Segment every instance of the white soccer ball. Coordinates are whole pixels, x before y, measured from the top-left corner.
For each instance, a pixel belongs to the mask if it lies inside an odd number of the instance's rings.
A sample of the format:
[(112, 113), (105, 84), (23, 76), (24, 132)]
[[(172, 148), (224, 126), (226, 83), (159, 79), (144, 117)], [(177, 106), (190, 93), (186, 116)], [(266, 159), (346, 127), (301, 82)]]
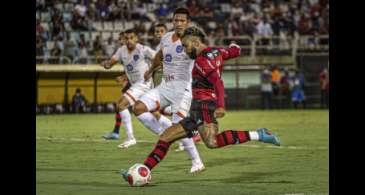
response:
[(138, 163), (129, 168), (127, 175), (128, 183), (132, 186), (143, 186), (148, 184), (151, 180), (151, 172), (148, 167), (142, 164), (140, 164)]

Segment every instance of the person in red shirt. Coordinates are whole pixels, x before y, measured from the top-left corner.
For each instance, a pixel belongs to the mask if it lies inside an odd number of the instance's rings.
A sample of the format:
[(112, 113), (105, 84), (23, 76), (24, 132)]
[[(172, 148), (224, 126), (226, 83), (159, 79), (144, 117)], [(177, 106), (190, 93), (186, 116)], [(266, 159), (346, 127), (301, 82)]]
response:
[[(193, 80), (192, 85), (192, 91), (193, 99), (190, 110), (190, 115), (178, 123), (173, 125), (167, 129), (160, 135), (159, 139), (150, 155), (145, 159), (144, 163), (150, 170), (156, 166), (165, 156), (171, 144), (180, 139), (187, 137), (191, 137), (198, 131), (205, 145), (209, 148), (220, 148), (228, 145), (241, 144), (253, 140), (269, 143), (279, 146), (280, 142), (277, 136), (268, 132), (266, 128), (261, 128), (255, 131), (231, 130), (226, 130), (219, 133), (217, 118), (221, 118), (225, 115), (224, 92), (224, 85), (221, 76), (223, 69), (223, 65), (225, 60), (236, 57), (240, 55), (240, 48), (237, 44), (232, 44), (227, 48), (208, 47), (204, 43), (205, 35), (202, 30), (195, 27), (189, 27), (184, 32), (182, 39), (182, 45), (189, 57), (195, 61), (192, 73)], [(128, 178), (127, 172), (122, 172), (122, 175), (127, 182)]]

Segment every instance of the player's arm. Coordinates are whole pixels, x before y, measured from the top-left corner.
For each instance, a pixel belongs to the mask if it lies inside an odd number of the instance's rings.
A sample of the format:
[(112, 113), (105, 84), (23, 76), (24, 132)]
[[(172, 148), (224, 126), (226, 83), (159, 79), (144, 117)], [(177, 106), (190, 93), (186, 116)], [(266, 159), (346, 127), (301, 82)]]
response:
[(228, 48), (219, 48), (219, 49), (222, 54), (224, 60), (234, 58), (239, 56), (240, 55), (240, 51), (241, 49), (239, 45), (232, 43), (231, 43)]
[(223, 82), (220, 77), (219, 69), (211, 64), (210, 61), (205, 58), (197, 58), (194, 65), (201, 75), (205, 76), (209, 82), (213, 84), (215, 87), (215, 91), (217, 99), (216, 104), (217, 102), (216, 117), (220, 118), (224, 116), (224, 109), (225, 105), (224, 98), (224, 86)]
[(118, 60), (120, 57), (118, 56), (121, 56), (121, 52), (122, 52), (120, 48), (116, 51), (116, 52), (111, 58), (110, 60), (106, 60), (101, 63), (100, 65), (106, 69), (108, 69), (112, 68), (112, 66), (116, 64), (117, 62), (118, 64)]
[(217, 99), (217, 102), (216, 100), (217, 107), (215, 113), (216, 117), (219, 118), (223, 117), (225, 115), (225, 111), (224, 92), (224, 84), (221, 78), (220, 77), (218, 70), (211, 72), (207, 78), (209, 82), (213, 84), (215, 87), (215, 91)]
[(104, 67), (105, 69), (109, 69), (113, 67), (113, 65), (114, 65), (119, 61), (117, 60), (116, 59), (112, 57), (110, 60), (106, 60), (101, 63), (100, 66)]
[(147, 79), (151, 78), (153, 72), (161, 68), (162, 68), (163, 55), (162, 50), (159, 50), (156, 54), (152, 61), (152, 65), (149, 70), (145, 72), (144, 76), (145, 80), (149, 80)]

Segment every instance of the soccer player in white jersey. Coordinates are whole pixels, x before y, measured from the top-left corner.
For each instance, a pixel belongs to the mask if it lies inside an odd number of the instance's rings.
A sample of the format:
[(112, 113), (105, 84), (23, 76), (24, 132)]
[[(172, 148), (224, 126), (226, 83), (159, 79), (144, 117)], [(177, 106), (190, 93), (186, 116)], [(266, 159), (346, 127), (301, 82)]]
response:
[[(156, 52), (152, 49), (146, 46), (137, 43), (138, 39), (136, 32), (131, 29), (124, 32), (125, 40), (126, 45), (120, 47), (110, 60), (105, 61), (101, 64), (104, 68), (108, 69), (110, 68), (119, 61), (124, 65), (125, 71), (122, 80), (127, 80), (132, 86), (121, 96), (117, 102), (117, 108), (118, 112), (122, 113), (121, 116), (122, 120), (125, 124), (127, 137), (125, 141), (117, 147), (126, 148), (132, 145), (137, 144), (133, 134), (131, 119), (128, 109), (129, 106), (133, 106), (140, 96), (146, 92), (151, 89), (152, 83), (151, 79), (145, 81), (144, 77), (144, 73), (149, 69), (149, 66), (145, 59), (153, 59)], [(172, 123), (164, 116), (159, 116), (159, 124), (166, 128)], [(114, 130), (103, 137), (107, 139), (114, 136), (116, 138)], [(128, 111), (128, 115), (124, 114)]]
[[(184, 51), (179, 37), (183, 34), (184, 30), (188, 27), (190, 19), (188, 10), (184, 8), (177, 8), (173, 14), (173, 23), (174, 31), (166, 33), (162, 38), (160, 45), (161, 49), (157, 53), (153, 61), (152, 66), (145, 74), (145, 80), (150, 79), (152, 73), (161, 66), (163, 66), (163, 73), (164, 79), (160, 85), (144, 94), (136, 103), (134, 107), (134, 112), (137, 117), (146, 127), (162, 133), (164, 129), (162, 129), (158, 122), (150, 112), (171, 105), (172, 115), (172, 123), (176, 124), (185, 117), (187, 116), (190, 108), (192, 97), (192, 93), (191, 89), (193, 61), (187, 55)], [(193, 140), (190, 138), (186, 138), (182, 140), (186, 151), (192, 156), (192, 167), (190, 171), (192, 173), (202, 171), (205, 167), (201, 160)]]

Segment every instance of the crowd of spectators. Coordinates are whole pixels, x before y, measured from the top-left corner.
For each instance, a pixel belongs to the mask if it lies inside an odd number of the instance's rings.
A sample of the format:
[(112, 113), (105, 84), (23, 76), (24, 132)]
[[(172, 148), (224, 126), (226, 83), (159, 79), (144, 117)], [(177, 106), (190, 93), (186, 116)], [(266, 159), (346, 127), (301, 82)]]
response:
[[(96, 32), (101, 31), (94, 24), (98, 22), (110, 22), (115, 23), (126, 22), (132, 24), (128, 27), (136, 28), (141, 36), (151, 36), (153, 31), (153, 24), (157, 22), (170, 22), (173, 10), (177, 7), (187, 7), (191, 14), (192, 21), (204, 28), (213, 44), (225, 44), (222, 37), (247, 35), (251, 36), (258, 35), (264, 37), (277, 36), (283, 38), (292, 37), (296, 34), (301, 35), (328, 35), (329, 21), (329, 0), (198, 0), (184, 0), (180, 1), (174, 0), (96, 0), (36, 0), (36, 40), (37, 56), (60, 56), (57, 61), (62, 63), (62, 56), (66, 56), (74, 63), (87, 63), (88, 55), (97, 58), (101, 56), (110, 56), (118, 45), (117, 37), (108, 37), (86, 36), (82, 41), (81, 34), (71, 32)], [(268, 40), (263, 39), (260, 43), (266, 45)], [(112, 26), (111, 30), (117, 31)]]

